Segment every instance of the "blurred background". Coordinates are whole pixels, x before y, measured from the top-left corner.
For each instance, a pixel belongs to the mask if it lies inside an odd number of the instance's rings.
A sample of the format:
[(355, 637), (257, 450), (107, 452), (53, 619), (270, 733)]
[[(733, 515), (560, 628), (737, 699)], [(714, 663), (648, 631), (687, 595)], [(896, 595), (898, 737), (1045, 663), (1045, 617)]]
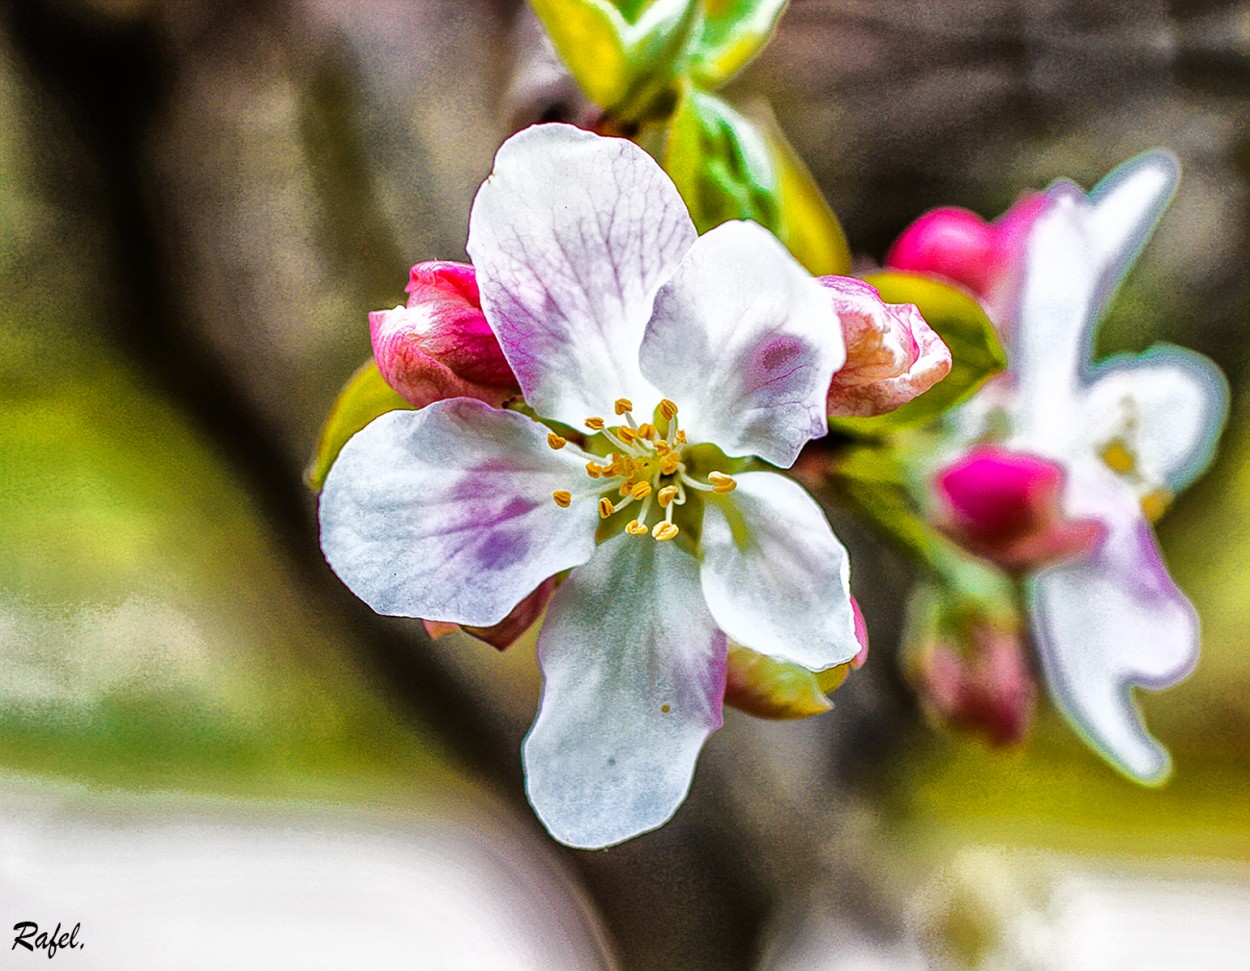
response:
[(853, 552), (854, 586), (873, 634), (873, 659), (836, 695), (834, 712), (803, 723), (766, 724), (731, 711), (704, 753), (689, 801), (667, 828), (606, 852), (572, 852), (549, 841), (524, 802), (518, 748), (538, 701), (532, 639), (503, 653), (465, 636), (428, 642), (418, 622), (376, 617), (339, 585), (318, 554), (315, 501), (301, 481), (320, 423), (342, 383), (369, 353), (366, 311), (399, 304), (410, 263), (463, 257), (469, 205), (500, 141), (524, 123), (574, 116), (580, 108), (522, 4), (508, 0), (27, 0), (0, 6), (0, 926), (82, 922), (83, 949), (56, 954), (64, 967), (311, 967), (725, 969), (1237, 969), (1250, 947), (1250, 343), (1250, 126), (1250, 3), (1233, 0), (793, 0), (774, 42), (726, 93), (741, 104), (767, 102), (842, 218), (856, 255), (877, 260), (900, 229), (927, 207), (951, 203), (996, 216), (1022, 191), (1066, 175), (1087, 187), (1133, 153), (1167, 145), (1184, 165), (1182, 189), (1099, 335), (1103, 354), (1172, 340), (1213, 357), (1233, 384), (1231, 420), (1214, 468), (1179, 499), (1159, 529), (1172, 571), (1203, 617), (1204, 657), (1186, 684), (1140, 701), (1150, 727), (1174, 754), (1175, 778), (1159, 791), (1126, 783), (1047, 710), (1029, 742), (1007, 754), (931, 730), (902, 684), (893, 657), (910, 568), (849, 518), (836, 524)]

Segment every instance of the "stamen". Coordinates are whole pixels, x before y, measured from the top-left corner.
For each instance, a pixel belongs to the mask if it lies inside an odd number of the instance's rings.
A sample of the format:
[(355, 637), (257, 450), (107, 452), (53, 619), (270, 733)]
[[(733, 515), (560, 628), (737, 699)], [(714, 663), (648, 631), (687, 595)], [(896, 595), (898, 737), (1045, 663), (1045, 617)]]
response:
[(600, 499), (598, 507), (601, 518), (606, 519), (615, 513), (616, 508), (610, 499), (605, 496)]
[(623, 397), (617, 399), (615, 403), (615, 411), (618, 416), (625, 415), (633, 410), (633, 403), (628, 399)]
[(559, 435), (553, 431), (548, 433), (547, 440), (549, 447), (555, 450), (562, 449), (567, 443), (567, 439)]
[(1123, 439), (1117, 438), (1109, 442), (1101, 451), (1100, 456), (1106, 465), (1113, 471), (1122, 475), (1132, 473), (1136, 467), (1136, 459)]
[(1157, 488), (1147, 493), (1141, 497), (1140, 502), (1143, 513), (1149, 522), (1155, 522), (1162, 516), (1167, 509), (1173, 495), (1165, 488)]
[(652, 535), (654, 539), (661, 542), (670, 540), (677, 536), (680, 531), (678, 526), (669, 521), (664, 521), (656, 525), (652, 531)]
[(682, 445), (687, 444), (687, 438), (684, 430), (678, 430), (674, 438), (674, 445)]
[(661, 508), (668, 508), (678, 494), (678, 488), (673, 485), (669, 485), (660, 489), (657, 494), (657, 500)]
[(675, 452), (670, 452), (661, 457), (660, 462), (661, 472), (666, 475), (671, 475), (677, 473), (680, 462), (680, 455)]
[(634, 484), (629, 491), (635, 499), (643, 499), (652, 493), (652, 487), (650, 483), (646, 481), (642, 481)]
[(603, 418), (599, 417), (590, 417), (585, 420), (585, 425), (590, 429), (594, 431), (602, 431), (605, 427), (606, 424)]
[(632, 495), (632, 491), (635, 485), (635, 483), (631, 480), (627, 480), (618, 487), (618, 491), (621, 496)]
[(593, 479), (599, 478), (606, 472), (610, 471), (610, 468), (601, 465), (593, 461), (588, 461), (585, 466), (588, 476)]
[(658, 408), (661, 415), (665, 420), (670, 421), (678, 414), (678, 406), (670, 399), (665, 398), (660, 401)]
[(655, 427), (650, 423), (644, 423), (637, 428), (637, 435), (644, 439), (649, 440), (653, 439), (656, 433)]
[(708, 481), (712, 486), (714, 494), (726, 494), (733, 491), (736, 487), (737, 483), (733, 478), (718, 471), (713, 471), (708, 474)]
[(631, 535), (640, 536), (648, 533), (649, 529), (637, 519), (635, 519), (625, 526), (625, 531)]
[(566, 490), (557, 490), (552, 493), (552, 498), (559, 507), (566, 508), (570, 506), (572, 499), (572, 494)]
[(622, 426), (616, 429), (616, 435), (626, 446), (633, 445), (639, 437), (637, 432), (633, 429), (626, 426)]

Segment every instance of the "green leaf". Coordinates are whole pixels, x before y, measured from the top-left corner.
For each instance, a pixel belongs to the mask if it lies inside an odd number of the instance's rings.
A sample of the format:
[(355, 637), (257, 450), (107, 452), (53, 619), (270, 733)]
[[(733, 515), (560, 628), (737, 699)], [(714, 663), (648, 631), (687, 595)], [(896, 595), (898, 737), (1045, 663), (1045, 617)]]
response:
[(305, 481), (313, 491), (319, 491), (332, 465), (342, 448), (351, 437), (381, 414), (398, 409), (408, 409), (412, 407), (385, 382), (372, 358), (353, 374), (337, 397), (321, 430), (312, 460), (305, 474)]
[(772, 119), (767, 118), (763, 129), (778, 175), (778, 189), (780, 208), (779, 226), (774, 230), (796, 259), (814, 276), (850, 274), (851, 254), (844, 231), (804, 163)]
[(1006, 366), (1006, 357), (993, 325), (976, 300), (961, 290), (919, 274), (885, 271), (864, 277), (866, 282), (877, 288), (887, 303), (916, 305), (927, 322), (950, 348), (953, 363), (949, 375), (928, 391), (892, 412), (873, 418), (831, 418), (831, 426), (838, 430), (866, 436), (888, 435), (900, 429), (928, 423), (975, 393), (985, 381)]
[(620, 121), (642, 120), (668, 111), (701, 27), (703, 3), (698, 0), (616, 0), (531, 0), (531, 4), (567, 69), (589, 99)]
[(714, 88), (723, 84), (749, 62), (765, 45), (771, 37), (788, 0), (704, 0), (705, 12), (703, 26), (688, 71), (692, 80), (705, 88)]
[(687, 86), (673, 118), (663, 163), (689, 208), (698, 231), (703, 233), (729, 220), (749, 219), (775, 230), (780, 214), (777, 200), (778, 174), (767, 144), (753, 124), (716, 96)]

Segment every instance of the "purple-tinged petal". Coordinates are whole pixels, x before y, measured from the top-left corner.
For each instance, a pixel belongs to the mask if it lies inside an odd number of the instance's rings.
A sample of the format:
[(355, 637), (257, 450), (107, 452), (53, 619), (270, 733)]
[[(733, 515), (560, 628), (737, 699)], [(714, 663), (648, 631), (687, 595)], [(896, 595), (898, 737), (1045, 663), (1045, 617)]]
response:
[(592, 849), (612, 845), (660, 826), (669, 819), (686, 797), (699, 751), (708, 735), (720, 726), (727, 642), (710, 617), (700, 594), (697, 562), (674, 544), (621, 534), (601, 545), (587, 565), (573, 572), (553, 597), (539, 641), (539, 660), (545, 677), (541, 707), (523, 749), (528, 797), (552, 837), (570, 846)]
[(586, 454), (571, 444), (557, 452), (548, 448), (546, 428), (521, 414), (493, 409), (471, 398), (453, 398), (417, 411), (397, 411), (382, 415), (347, 443), (328, 475), (320, 502), (321, 542), (327, 561), (347, 586), (379, 613), (482, 627), (498, 624), (546, 579), (591, 557), (599, 516), (591, 498), (561, 509), (551, 495), (584, 481)]
[(853, 417), (871, 417), (894, 410), (930, 388), (949, 373), (952, 362), (950, 351), (913, 305), (891, 305), (883, 302), (874, 287), (853, 278), (828, 276), (817, 279), (828, 293), (841, 326), (846, 348), (846, 362), (834, 375), (828, 391), (827, 411), (830, 416)]
[(1208, 358), (1178, 347), (1158, 346), (1140, 355), (1124, 355), (1099, 363), (1084, 394), (1085, 419), (1074, 431), (1083, 436), (1088, 448), (1101, 453), (1111, 442), (1119, 442), (1136, 465), (1134, 470), (1148, 483), (1165, 486), (1175, 494), (1199, 476), (1209, 463), (1227, 415), (1228, 387), (1222, 372)]
[(694, 226), (671, 180), (645, 152), (626, 140), (600, 137), (566, 125), (540, 125), (515, 134), (498, 151), (493, 172), (480, 189), (471, 213), (468, 249), (476, 267), (483, 307), (529, 404), (540, 414), (579, 428), (586, 416), (611, 415), (613, 402), (621, 396), (652, 405), (657, 397), (638, 371), (638, 351), (658, 287), (668, 279), (696, 237)]
[(819, 506), (797, 483), (776, 473), (755, 472), (738, 475), (735, 491), (707, 502), (701, 539), (703, 592), (716, 623), (735, 641), (755, 651), (817, 671), (850, 661), (862, 653), (849, 589), (849, 560)]
[(791, 466), (805, 442), (827, 433), (826, 394), (834, 372), (846, 359), (841, 330), (823, 291), (770, 233), (754, 223), (728, 222), (700, 237), (656, 298), (654, 314), (641, 347), (642, 374), (681, 407), (681, 423), (693, 441), (712, 441), (731, 456), (756, 455), (780, 467)]
[(1111, 764), (1144, 783), (1161, 781), (1169, 773), (1170, 761), (1165, 750), (1146, 732), (1131, 693), (1134, 686), (1157, 690), (1176, 684), (1190, 673), (1196, 662), (1199, 640), (1198, 620), (1193, 608), (1168, 575), (1152, 533), (1139, 508), (1134, 495), (1105, 470), (1081, 468), (1068, 492), (1084, 511), (1100, 510), (1109, 534), (1101, 548), (1089, 559), (1053, 566), (1037, 574), (1029, 584), (1033, 630), (1051, 696), (1065, 716)]
[(542, 614), (555, 589), (555, 578), (549, 578), (517, 605), (502, 622), (488, 627), (475, 627), (437, 621), (423, 621), (430, 638), (437, 639), (459, 629), (503, 652), (529, 630)]

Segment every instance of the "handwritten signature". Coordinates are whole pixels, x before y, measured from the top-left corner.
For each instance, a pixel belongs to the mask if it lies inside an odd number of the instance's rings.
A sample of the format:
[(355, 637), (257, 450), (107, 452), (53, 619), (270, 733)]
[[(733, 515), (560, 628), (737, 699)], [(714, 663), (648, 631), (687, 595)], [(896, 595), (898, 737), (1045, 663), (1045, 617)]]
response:
[(48, 958), (53, 958), (59, 949), (80, 949), (84, 947), (84, 943), (76, 941), (80, 928), (80, 923), (76, 923), (71, 931), (62, 932), (60, 921), (52, 932), (40, 932), (36, 922), (24, 921), (14, 925), (13, 929), (18, 932), (10, 949), (14, 950), (20, 945), (29, 951), (46, 950)]

